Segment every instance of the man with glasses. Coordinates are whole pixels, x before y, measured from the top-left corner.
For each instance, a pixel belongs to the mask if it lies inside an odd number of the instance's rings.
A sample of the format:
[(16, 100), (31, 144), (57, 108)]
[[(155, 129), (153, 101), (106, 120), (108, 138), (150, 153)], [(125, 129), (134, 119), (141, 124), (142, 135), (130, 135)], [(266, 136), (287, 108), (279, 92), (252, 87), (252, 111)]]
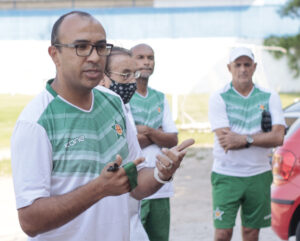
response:
[(140, 72), (136, 70), (136, 62), (132, 59), (132, 55), (130, 51), (126, 49), (119, 47), (113, 47), (111, 53), (108, 57), (105, 71), (104, 82), (106, 87), (109, 88), (116, 93), (121, 97), (125, 106), (129, 107), (129, 102), (131, 98), (135, 92), (136, 88), (136, 79), (140, 76)]
[[(107, 88), (109, 88), (120, 96), (124, 102), (127, 115), (134, 129), (137, 135), (135, 124), (132, 116), (129, 102), (136, 89), (136, 79), (140, 76), (140, 72), (136, 70), (136, 62), (132, 57), (132, 53), (128, 50), (124, 48), (114, 46), (111, 51), (111, 54), (107, 57), (107, 61), (105, 73), (104, 80), (101, 84)], [(139, 210), (140, 208), (140, 202), (130, 196), (129, 199), (130, 226), (130, 241), (149, 241), (148, 237), (141, 222)]]
[(155, 169), (143, 168), (141, 154), (135, 133), (130, 125), (121, 98), (106, 89), (100, 90), (95, 88), (103, 77), (107, 57), (110, 53), (112, 45), (106, 44), (106, 34), (101, 24), (88, 13), (76, 11), (61, 16), (54, 24), (51, 37), (51, 44), (48, 51), (56, 67), (56, 77), (48, 82), (45, 90), (32, 101), (23, 111), (17, 121), (12, 138), (12, 167), (19, 221), (24, 232), (30, 236), (29, 240), (42, 241), (88, 241), (103, 240), (107, 241), (130, 240), (129, 229), (128, 196), (130, 191), (133, 197), (140, 199), (153, 193), (161, 187), (160, 181), (170, 179), (185, 155), (185, 148), (192, 144), (194, 140), (188, 140), (178, 147), (166, 151), (160, 157)]
[[(130, 104), (138, 133), (138, 139), (144, 155), (146, 159), (145, 165), (149, 167), (154, 167), (156, 162), (156, 156), (161, 154), (161, 148), (169, 148), (177, 145), (177, 130), (171, 114), (169, 106), (165, 96), (162, 92), (153, 89), (148, 86), (149, 77), (152, 75), (155, 63), (153, 50), (149, 45), (143, 44), (135, 45), (131, 50), (134, 58), (137, 64), (137, 70), (140, 71), (140, 75), (137, 79), (137, 90), (130, 102)], [(169, 241), (170, 217), (170, 202), (169, 198), (173, 195), (173, 187), (171, 179), (163, 182), (164, 186), (154, 194), (141, 201), (141, 219), (150, 240), (153, 241)]]

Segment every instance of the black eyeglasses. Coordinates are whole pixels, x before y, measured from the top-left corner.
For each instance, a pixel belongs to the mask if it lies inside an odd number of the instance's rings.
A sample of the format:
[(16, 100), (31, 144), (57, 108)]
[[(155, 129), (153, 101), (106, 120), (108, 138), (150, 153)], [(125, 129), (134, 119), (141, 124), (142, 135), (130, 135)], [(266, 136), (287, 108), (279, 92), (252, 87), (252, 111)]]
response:
[(112, 71), (107, 72), (109, 73), (116, 74), (120, 76), (122, 76), (123, 80), (127, 80), (132, 78), (137, 79), (139, 78), (141, 73), (140, 72), (140, 71), (133, 72), (123, 73), (116, 72)]
[(99, 56), (106, 56), (110, 55), (113, 44), (103, 43), (99, 44), (83, 43), (66, 44), (62, 44), (58, 43), (53, 46), (60, 47), (75, 48), (76, 52), (76, 55), (80, 57), (86, 57), (90, 56), (94, 48), (96, 48), (96, 51)]

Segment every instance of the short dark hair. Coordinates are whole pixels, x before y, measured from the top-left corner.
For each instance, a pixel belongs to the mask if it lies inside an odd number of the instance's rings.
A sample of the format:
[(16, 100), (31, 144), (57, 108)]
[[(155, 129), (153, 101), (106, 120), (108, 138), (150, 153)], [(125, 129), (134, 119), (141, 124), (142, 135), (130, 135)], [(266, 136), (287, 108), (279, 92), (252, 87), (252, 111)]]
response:
[(59, 43), (59, 35), (58, 37), (59, 28), (64, 19), (68, 16), (74, 14), (76, 14), (80, 16), (94, 18), (89, 13), (81, 11), (71, 11), (61, 16), (54, 24), (52, 29), (51, 38), (51, 45), (53, 45)]
[(126, 55), (130, 57), (132, 57), (132, 52), (129, 50), (125, 48), (116, 46), (112, 46), (114, 47), (111, 50), (111, 52), (109, 56), (107, 56), (107, 59), (105, 71), (107, 73), (109, 73), (110, 69), (112, 56), (121, 55)]

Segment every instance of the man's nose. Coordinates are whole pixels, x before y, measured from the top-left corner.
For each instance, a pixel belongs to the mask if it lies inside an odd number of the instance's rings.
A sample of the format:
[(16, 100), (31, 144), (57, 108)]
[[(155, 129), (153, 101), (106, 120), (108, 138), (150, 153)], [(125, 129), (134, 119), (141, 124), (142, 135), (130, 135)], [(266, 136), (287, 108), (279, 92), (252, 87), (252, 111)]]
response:
[(144, 61), (144, 64), (148, 66), (150, 65), (150, 60), (146, 58)]
[(247, 70), (247, 67), (245, 65), (241, 65), (241, 71), (243, 71), (243, 72)]
[(88, 60), (93, 61), (100, 61), (98, 60), (102, 57), (106, 57), (104, 56), (100, 56), (97, 52), (96, 46), (95, 48), (94, 46), (91, 53), (88, 57), (87, 56)]

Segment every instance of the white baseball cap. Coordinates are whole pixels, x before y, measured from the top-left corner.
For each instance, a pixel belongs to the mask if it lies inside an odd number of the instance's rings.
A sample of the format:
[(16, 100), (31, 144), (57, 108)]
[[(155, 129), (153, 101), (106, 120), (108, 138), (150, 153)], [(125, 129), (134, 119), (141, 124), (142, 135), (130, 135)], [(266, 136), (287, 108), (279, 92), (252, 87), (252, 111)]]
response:
[(242, 56), (246, 56), (253, 60), (254, 62), (254, 55), (252, 51), (251, 50), (251, 49), (244, 47), (236, 47), (238, 48), (233, 48), (230, 53), (229, 62), (229, 63), (233, 62), (238, 58)]

